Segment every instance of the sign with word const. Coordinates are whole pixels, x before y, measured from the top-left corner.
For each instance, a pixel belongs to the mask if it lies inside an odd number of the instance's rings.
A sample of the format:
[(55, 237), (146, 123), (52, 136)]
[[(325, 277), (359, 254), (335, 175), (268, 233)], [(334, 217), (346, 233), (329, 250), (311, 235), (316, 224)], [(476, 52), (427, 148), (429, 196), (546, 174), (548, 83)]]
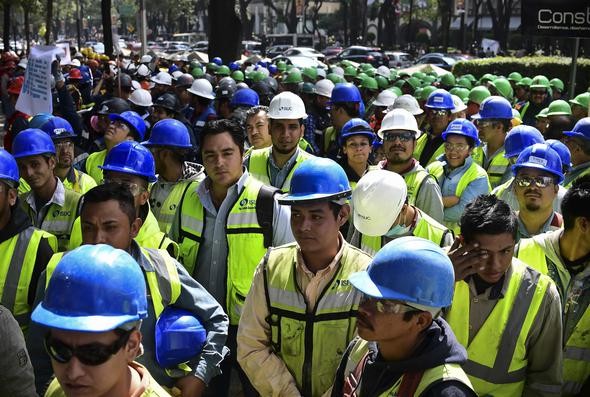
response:
[(52, 104), (53, 106), (51, 87), (51, 65), (57, 53), (63, 55), (63, 50), (55, 46), (35, 46), (31, 50), (28, 60), (23, 86), (17, 101), (15, 108), (20, 111), (31, 116), (43, 112), (52, 113)]
[(522, 25), (525, 32), (535, 35), (550, 36), (579, 37), (590, 38), (590, 2), (586, 0), (523, 0), (521, 13)]

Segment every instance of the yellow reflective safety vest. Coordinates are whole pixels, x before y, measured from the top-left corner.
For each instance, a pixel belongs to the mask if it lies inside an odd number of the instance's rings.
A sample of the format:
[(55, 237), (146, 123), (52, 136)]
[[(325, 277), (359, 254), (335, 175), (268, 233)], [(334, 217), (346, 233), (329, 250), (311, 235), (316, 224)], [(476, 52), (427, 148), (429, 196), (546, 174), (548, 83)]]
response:
[[(419, 213), (419, 219), (411, 235), (429, 240), (442, 247), (444, 246), (445, 237), (450, 233), (453, 234), (453, 232), (416, 207), (414, 207)], [(384, 246), (384, 237), (380, 236), (370, 236), (361, 234), (360, 245), (361, 250), (373, 256)]]
[[(155, 271), (147, 271), (140, 266), (141, 270), (146, 276), (148, 292), (148, 301), (152, 303), (156, 317), (159, 317), (165, 307), (174, 304), (180, 295), (181, 291), (181, 284), (180, 280), (174, 259), (164, 250), (141, 248), (141, 252), (147, 259)], [(47, 288), (50, 279), (58, 263), (69, 252), (61, 252), (53, 255), (47, 266), (45, 284)]]
[[(237, 199), (233, 204), (226, 220), (226, 233), (228, 252), (227, 260), (226, 311), (229, 317), (231, 325), (237, 325), (240, 317), (245, 299), (249, 291), (256, 268), (266, 251), (264, 237), (263, 228), (259, 223), (256, 210), (259, 193), (262, 187), (262, 183), (252, 178), (248, 177)], [(199, 248), (203, 240), (203, 233), (205, 225), (205, 211), (196, 190), (198, 183), (193, 181), (181, 203), (179, 221), (179, 247), (180, 251), (179, 260), (191, 275), (194, 274), (197, 263)]]
[[(422, 133), (416, 141), (415, 149), (412, 155), (413, 159), (419, 160), (420, 157), (425, 147), (428, 140), (428, 134)], [(440, 156), (445, 153), (444, 150), (444, 144), (441, 144), (435, 151), (425, 165), (421, 163), (424, 168), (433, 162)]]
[(510, 163), (508, 159), (504, 157), (505, 151), (503, 147), (498, 151), (485, 167), (485, 163), (483, 167), (486, 172), (487, 172), (489, 179), (490, 184), (492, 188), (494, 188), (500, 185), (503, 177), (508, 167), (510, 167)]
[[(565, 342), (563, 357), (563, 377), (562, 396), (569, 396), (578, 395), (586, 381), (590, 376), (590, 340), (587, 335), (590, 328), (590, 306), (588, 306)], [(562, 263), (558, 263), (548, 260), (542, 246), (536, 242), (534, 238), (520, 240), (517, 255), (519, 259), (543, 274), (549, 275), (557, 284), (562, 298), (562, 305), (566, 306), (565, 311), (572, 309), (568, 305), (570, 295), (568, 293), (571, 282), (571, 275)]]
[[(178, 244), (167, 237), (165, 233), (160, 230), (156, 219), (149, 209), (147, 215), (137, 235), (134, 239), (141, 248), (162, 249), (173, 253), (176, 258), (179, 252)], [(82, 245), (83, 239), (82, 240), (81, 221), (79, 217), (78, 217), (73, 224), (72, 231), (69, 241), (68, 249), (71, 250), (76, 248)]]
[(23, 197), (20, 200), (25, 211), (35, 226), (51, 234), (58, 239), (58, 251), (65, 251), (68, 247), (68, 243), (75, 221), (78, 216), (79, 208), (79, 203), (82, 196), (78, 193), (68, 189), (64, 189), (65, 198), (63, 207), (55, 203), (51, 203), (41, 224), (36, 225), (36, 215)]
[[(271, 186), (270, 179), (270, 160), (269, 158), (271, 154), (271, 147), (261, 149), (253, 150), (250, 156), (248, 171), (251, 176), (266, 185)], [(295, 169), (305, 160), (315, 156), (301, 149), (297, 150), (297, 157), (282, 186), (275, 186), (285, 192), (289, 192), (291, 179)]]
[(154, 214), (157, 220), (159, 228), (162, 232), (167, 233), (169, 232), (177, 210), (179, 205), (182, 201), (187, 191), (192, 185), (193, 180), (183, 180), (176, 183), (165, 200), (164, 200), (157, 216)]
[(356, 335), (356, 316), (360, 294), (347, 279), (351, 274), (365, 269), (370, 260), (369, 256), (358, 249), (346, 244), (335, 275), (332, 280), (321, 293), (315, 307), (308, 307), (305, 298), (296, 282), (297, 243), (293, 243), (269, 250), (263, 265), (265, 296), (269, 313), (267, 320), (271, 330), (271, 347), (274, 353), (281, 358), (293, 376), (302, 395), (308, 397), (319, 397), (329, 389), (341, 359), (349, 343)]
[[(458, 381), (471, 388), (472, 388), (471, 382), (459, 364), (444, 364), (425, 370), (422, 375), (413, 395), (411, 396), (421, 396), (429, 387), (442, 381)], [(344, 371), (344, 375), (345, 379), (356, 372), (359, 365), (364, 365), (362, 363), (369, 352), (368, 342), (357, 336), (351, 343)], [(389, 389), (380, 394), (379, 397), (398, 396), (400, 387), (404, 380), (403, 374), (398, 381)], [(358, 382), (355, 387), (357, 391), (361, 391), (361, 377), (355, 378), (351, 380), (351, 384)]]
[(425, 179), (429, 177), (429, 173), (426, 171), (421, 169), (406, 173), (402, 175), (406, 183), (407, 187), (407, 196), (408, 204), (415, 205), (421, 186)]
[[(491, 191), (491, 187), (488, 176), (485, 170), (473, 161), (461, 176), (455, 190), (454, 196), (460, 197), (470, 183), (477, 179), (485, 178), (488, 183), (488, 192)], [(426, 169), (432, 176), (436, 178), (439, 183), (444, 173), (444, 162), (440, 161), (435, 161), (429, 165)], [(460, 226), (455, 222), (449, 222), (445, 221), (444, 224), (456, 234), (460, 234)]]
[(584, 170), (576, 177), (572, 180), (568, 182), (563, 186), (568, 189), (571, 188), (571, 187), (575, 181), (577, 179), (583, 176), (590, 174), (590, 167), (588, 167), (588, 168)]
[(483, 396), (511, 397), (522, 395), (525, 383), (528, 363), (526, 341), (532, 325), (537, 315), (547, 290), (552, 283), (550, 278), (527, 266), (514, 257), (511, 265), (513, 270), (506, 293), (503, 299), (498, 300), (491, 313), (473, 339), (469, 342), (470, 314), (470, 306), (471, 298), (468, 284), (464, 281), (456, 282), (452, 306), (445, 317), (459, 341), (467, 350), (469, 359), (463, 366), (477, 394)]
[(21, 195), (30, 191), (30, 185), (21, 177), (19, 179), (18, 194)]
[(87, 157), (85, 165), (85, 169), (86, 173), (94, 179), (97, 184), (100, 184), (104, 178), (102, 169), (98, 167), (103, 165), (107, 154), (107, 150), (105, 148), (104, 150), (97, 152), (92, 153)]
[(73, 176), (74, 177), (70, 179), (68, 175), (62, 182), (65, 188), (76, 192), (81, 194), (85, 194), (89, 190), (98, 185), (97, 183), (93, 178), (87, 174), (74, 168), (72, 170)]
[(335, 127), (331, 126), (327, 128), (326, 129), (323, 135), (323, 151), (324, 155), (328, 153), (332, 144), (336, 142), (338, 134), (338, 132)]
[(31, 279), (35, 265), (38, 249), (40, 242), (43, 238), (47, 239), (49, 244), (55, 253), (58, 247), (56, 236), (31, 226), (14, 236), (0, 243), (0, 301), (13, 315), (23, 330), (26, 330), (29, 322), (32, 309), (28, 303), (28, 294), (30, 288), (36, 288), (36, 285), (30, 286)]

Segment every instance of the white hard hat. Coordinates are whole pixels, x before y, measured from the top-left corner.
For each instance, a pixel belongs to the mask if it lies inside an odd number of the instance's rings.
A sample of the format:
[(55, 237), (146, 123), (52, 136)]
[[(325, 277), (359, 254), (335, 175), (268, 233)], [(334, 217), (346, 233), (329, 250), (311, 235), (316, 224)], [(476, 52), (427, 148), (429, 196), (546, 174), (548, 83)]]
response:
[(315, 91), (317, 95), (320, 95), (329, 98), (331, 98), (333, 88), (335, 86), (333, 82), (327, 79), (322, 79), (315, 83)]
[(70, 65), (74, 66), (75, 67), (80, 67), (81, 65), (81, 63), (79, 59), (72, 59), (70, 63)]
[(319, 67), (315, 70), (317, 70), (317, 73), (318, 77), (326, 78), (326, 70), (322, 68)]
[(138, 106), (146, 107), (153, 106), (152, 99), (150, 92), (144, 89), (139, 88), (132, 92), (128, 100), (132, 103)]
[(378, 106), (387, 107), (392, 106), (397, 97), (397, 95), (393, 92), (389, 90), (385, 90), (380, 93), (379, 94), (373, 103), (374, 106)]
[(152, 81), (157, 84), (165, 85), (170, 86), (172, 83), (172, 77), (169, 73), (165, 72), (159, 72), (156, 76), (152, 77), (151, 80)]
[(135, 80), (131, 80), (133, 81), (131, 82), (133, 90), (136, 90), (141, 88), (141, 86), (139, 82)]
[(270, 73), (268, 69), (263, 67), (259, 67), (257, 70), (257, 71), (262, 73), (265, 76), (263, 77), (268, 77)]
[(275, 96), (271, 101), (269, 106), (268, 117), (271, 119), (304, 119), (308, 117), (305, 109), (305, 105), (300, 97), (289, 91), (285, 91)]
[(24, 58), (20, 60), (17, 66), (21, 68), (25, 69), (27, 68), (28, 60), (27, 58)]
[(151, 74), (150, 70), (147, 66), (142, 64), (137, 68), (137, 72), (136, 72), (139, 76), (144, 77), (148, 76)]
[(389, 231), (398, 217), (406, 200), (407, 192), (407, 186), (403, 178), (398, 174), (394, 172), (385, 170), (375, 170), (367, 173), (359, 180), (352, 194), (353, 222), (355, 227), (360, 233), (370, 236), (383, 236)]
[(424, 112), (420, 107), (415, 97), (410, 95), (406, 94), (396, 98), (392, 106), (387, 109), (387, 113), (393, 109), (405, 109), (413, 115), (420, 115), (424, 113)]
[(517, 110), (513, 108), (512, 110), (513, 120), (514, 118), (522, 121), (522, 117), (518, 110)]
[(148, 55), (143, 55), (140, 60), (141, 63), (150, 63), (152, 60), (152, 56)]
[(208, 99), (214, 99), (215, 97), (211, 83), (205, 79), (196, 79), (192, 84), (191, 88), (187, 89), (187, 91), (195, 95)]
[(464, 103), (459, 97), (455, 95), (450, 95), (452, 96), (454, 108), (453, 109), (451, 112), (453, 114), (461, 112), (467, 109), (467, 107)]
[(183, 71), (179, 70), (175, 70), (177, 71), (172, 72), (172, 78), (175, 80), (183, 74)]
[(376, 73), (381, 76), (386, 78), (389, 79), (391, 72), (390, 74), (390, 69), (386, 66), (382, 65), (377, 68)]
[(344, 69), (338, 66), (335, 66), (331, 68), (332, 72), (333, 73), (341, 77), (344, 77)]
[(385, 115), (382, 121), (381, 127), (378, 131), (378, 135), (382, 140), (385, 131), (394, 130), (403, 130), (412, 131), (416, 132), (416, 139), (420, 136), (421, 132), (418, 128), (417, 122), (415, 118), (411, 113), (404, 109), (393, 109)]

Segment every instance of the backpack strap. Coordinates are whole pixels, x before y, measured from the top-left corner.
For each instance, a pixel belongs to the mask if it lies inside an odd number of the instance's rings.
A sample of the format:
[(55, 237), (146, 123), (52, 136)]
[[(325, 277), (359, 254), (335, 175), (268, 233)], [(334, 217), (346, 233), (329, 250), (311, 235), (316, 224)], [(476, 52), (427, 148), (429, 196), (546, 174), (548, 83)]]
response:
[(264, 241), (264, 247), (267, 248), (273, 245), (273, 229), (274, 197), (280, 190), (274, 187), (263, 185), (260, 189), (257, 198), (256, 213), (258, 222), (263, 231)]

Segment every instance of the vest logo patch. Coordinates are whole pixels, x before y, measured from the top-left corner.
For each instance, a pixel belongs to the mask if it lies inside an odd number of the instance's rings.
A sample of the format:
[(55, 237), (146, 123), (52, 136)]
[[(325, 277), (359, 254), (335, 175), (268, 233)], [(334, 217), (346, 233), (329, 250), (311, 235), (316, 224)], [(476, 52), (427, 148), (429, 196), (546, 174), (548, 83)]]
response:
[(71, 216), (72, 212), (70, 211), (55, 210), (53, 213), (53, 217), (59, 217), (57, 216), (63, 217), (67, 217)]
[(248, 200), (247, 198), (243, 198), (239, 203), (240, 210), (249, 209), (255, 209), (256, 207), (256, 200)]
[(349, 287), (351, 284), (349, 280), (345, 279), (338, 279), (340, 280), (335, 280), (335, 286), (336, 288), (341, 287)]
[(169, 208), (171, 210), (175, 210), (177, 208), (177, 204), (171, 204)]

